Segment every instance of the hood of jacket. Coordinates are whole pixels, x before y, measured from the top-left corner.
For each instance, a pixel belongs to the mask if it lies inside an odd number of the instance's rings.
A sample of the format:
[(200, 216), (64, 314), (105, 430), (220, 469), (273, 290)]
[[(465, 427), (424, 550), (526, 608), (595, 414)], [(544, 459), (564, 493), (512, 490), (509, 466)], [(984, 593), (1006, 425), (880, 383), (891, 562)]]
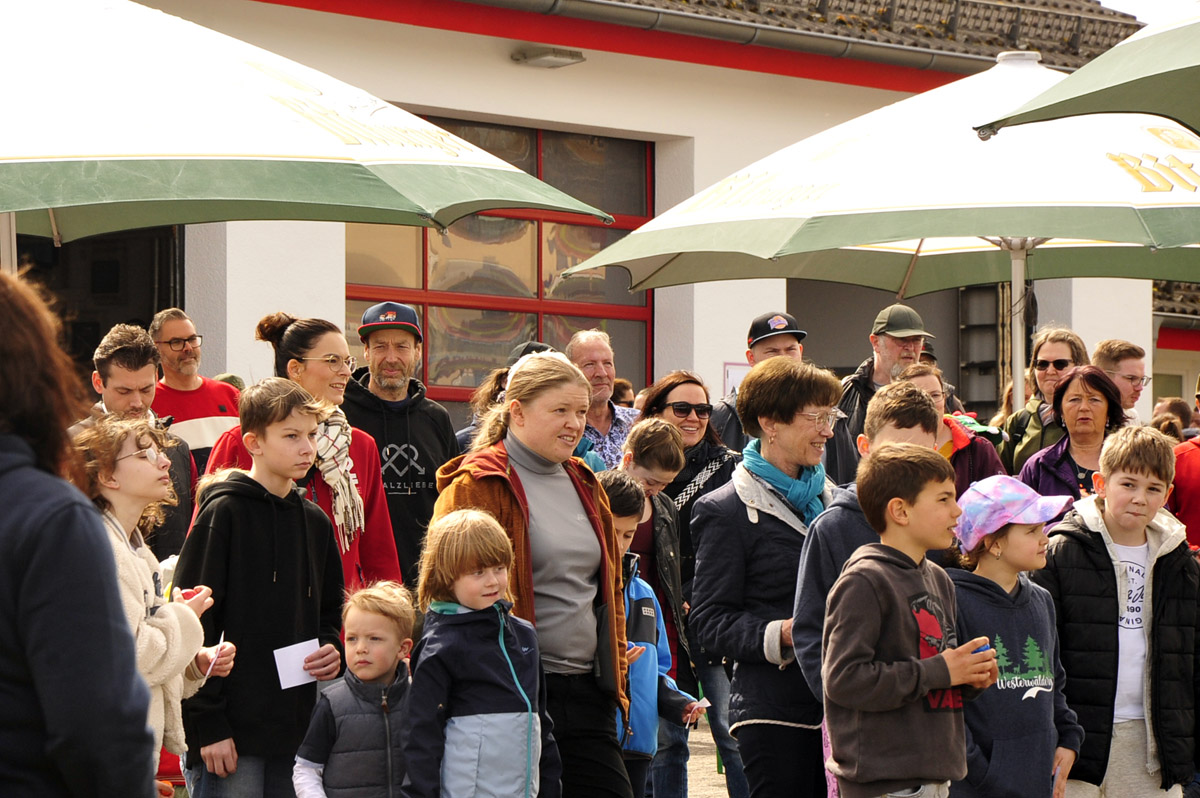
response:
[(919, 569), (921, 564), (915, 562), (901, 551), (885, 544), (873, 544), (859, 547), (844, 567), (843, 571), (853, 563), (863, 559), (877, 563), (885, 563), (902, 569), (915, 571)]
[(866, 517), (857, 498), (857, 484), (852, 482), (844, 486), (835, 486), (830, 490), (831, 498), (826, 505), (826, 510), (835, 507)]
[[(1089, 496), (1075, 503), (1062, 522), (1052, 530), (1054, 534), (1088, 535), (1099, 534), (1108, 550), (1112, 551), (1113, 541), (1104, 521), (1102, 512), (1097, 504), (1097, 496)], [(1180, 544), (1186, 540), (1186, 526), (1164, 509), (1160, 509), (1156, 515), (1147, 526), (1146, 533), (1152, 559), (1156, 559), (1178, 548)]]
[(461, 475), (468, 474), (475, 479), (491, 476), (498, 476), (507, 479), (511, 469), (508, 463), (506, 449), (502, 440), (495, 445), (479, 450), (466, 453), (447, 462), (437, 471), (437, 487), (440, 492), (444, 490)]
[(1011, 609), (1015, 607), (1023, 607), (1029, 604), (1034, 590), (1032, 584), (1024, 574), (1019, 574), (1018, 579), (1021, 588), (1014, 597), (1009, 595), (998, 583), (969, 571), (958, 568), (947, 568), (946, 571), (960, 593), (968, 593), (978, 600), (997, 609)]
[(224, 496), (235, 495), (256, 499), (281, 510), (290, 510), (301, 505), (302, 496), (294, 489), (285, 497), (276, 496), (255, 480), (249, 476), (248, 472), (237, 469), (230, 469), (207, 483), (197, 495), (197, 506), (202, 509), (208, 504)]
[(35, 460), (33, 451), (26, 440), (11, 434), (0, 434), (0, 474), (19, 467), (35, 467)]
[(352, 379), (348, 381), (345, 394), (346, 401), (373, 412), (388, 412), (398, 414), (406, 414), (426, 393), (426, 387), (416, 378), (409, 378), (407, 397), (397, 402), (387, 402), (374, 394), (369, 390), (370, 378), (369, 369), (365, 366), (354, 372)]

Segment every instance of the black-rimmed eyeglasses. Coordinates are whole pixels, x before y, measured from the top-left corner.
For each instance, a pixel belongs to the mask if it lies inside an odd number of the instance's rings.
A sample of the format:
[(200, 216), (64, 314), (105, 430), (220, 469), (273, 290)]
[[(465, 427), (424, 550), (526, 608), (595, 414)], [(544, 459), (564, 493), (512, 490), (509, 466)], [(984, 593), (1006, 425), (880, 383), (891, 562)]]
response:
[(156, 344), (161, 344), (166, 345), (173, 351), (183, 351), (186, 345), (195, 348), (201, 348), (203, 335), (196, 334), (186, 338), (177, 338), (155, 341)]

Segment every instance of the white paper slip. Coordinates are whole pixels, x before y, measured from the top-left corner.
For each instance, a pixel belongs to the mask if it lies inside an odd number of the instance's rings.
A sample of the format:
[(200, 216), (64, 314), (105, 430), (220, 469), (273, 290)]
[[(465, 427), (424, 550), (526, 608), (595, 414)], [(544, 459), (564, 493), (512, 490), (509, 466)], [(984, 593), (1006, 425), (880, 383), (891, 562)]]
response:
[(316, 681), (314, 677), (303, 669), (304, 659), (319, 649), (319, 641), (316, 638), (278, 649), (274, 652), (281, 688), (285, 689)]

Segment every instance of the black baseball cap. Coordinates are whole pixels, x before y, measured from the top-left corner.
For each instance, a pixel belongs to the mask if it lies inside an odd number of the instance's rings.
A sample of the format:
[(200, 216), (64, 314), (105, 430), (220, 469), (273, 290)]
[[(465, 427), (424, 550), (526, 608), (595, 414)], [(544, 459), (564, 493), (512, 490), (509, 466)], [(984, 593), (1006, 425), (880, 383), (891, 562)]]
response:
[(784, 312), (769, 312), (756, 317), (751, 323), (748, 334), (748, 347), (752, 348), (757, 343), (772, 336), (784, 334), (793, 335), (797, 341), (802, 341), (807, 335), (806, 331), (800, 330), (794, 317)]
[(511, 351), (505, 366), (510, 368), (526, 355), (543, 352), (553, 352), (558, 351), (550, 345), (535, 340), (531, 340), (516, 345)]

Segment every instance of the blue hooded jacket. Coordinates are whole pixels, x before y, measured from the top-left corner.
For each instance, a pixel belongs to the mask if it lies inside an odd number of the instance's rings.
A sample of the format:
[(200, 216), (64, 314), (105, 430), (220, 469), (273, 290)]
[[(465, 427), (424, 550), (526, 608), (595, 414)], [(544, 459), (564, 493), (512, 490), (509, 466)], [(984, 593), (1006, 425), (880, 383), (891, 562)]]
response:
[[(658, 722), (659, 716), (682, 727), (683, 710), (696, 699), (681, 690), (669, 675), (672, 659), (660, 605), (650, 585), (638, 576), (637, 554), (626, 553), (624, 560), (625, 582), (624, 592), (627, 639), (633, 645), (646, 647), (647, 651), (629, 666), (630, 702), (629, 725), (630, 733), (621, 740), (625, 756), (653, 757), (657, 750)], [(616, 717), (618, 739), (622, 738), (623, 726), (619, 712)]]
[(984, 796), (991, 798), (1050, 798), (1053, 787), (1053, 758), (1057, 746), (1079, 751), (1084, 734), (1074, 711), (1067, 706), (1064, 691), (1066, 675), (1060, 661), (1054, 604), (1049, 592), (1020, 575), (1016, 595), (1012, 597), (994, 581), (960, 569), (949, 569), (958, 604), (957, 633), (959, 641), (987, 635), (997, 654), (999, 682), (965, 705), (967, 777), (950, 785), (953, 798)]

